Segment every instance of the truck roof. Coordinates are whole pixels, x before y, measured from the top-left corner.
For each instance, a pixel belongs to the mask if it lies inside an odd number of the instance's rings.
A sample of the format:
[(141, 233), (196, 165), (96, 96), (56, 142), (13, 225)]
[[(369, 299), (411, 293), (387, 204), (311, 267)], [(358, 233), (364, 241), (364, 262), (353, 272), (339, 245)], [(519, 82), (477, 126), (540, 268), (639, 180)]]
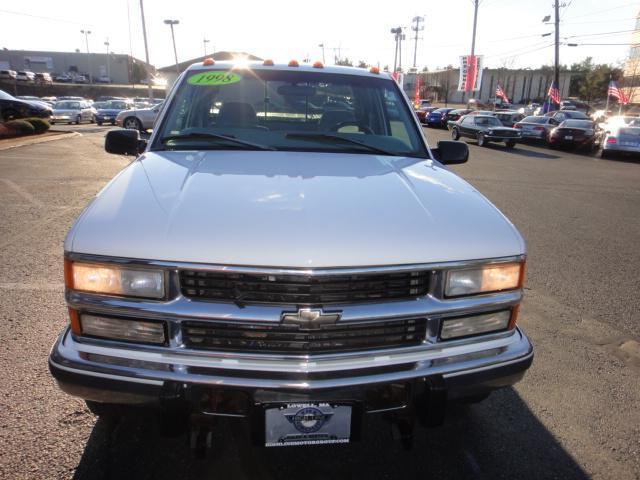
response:
[(261, 70), (300, 71), (312, 71), (318, 73), (327, 73), (374, 77), (391, 78), (388, 72), (380, 71), (377, 74), (375, 68), (362, 68), (343, 66), (330, 66), (314, 67), (314, 64), (308, 63), (301, 63), (297, 66), (290, 66), (286, 63), (269, 63), (261, 61), (240, 60), (238, 61), (217, 61), (213, 64), (206, 64), (202, 62), (195, 63), (189, 66), (186, 71), (220, 70), (241, 69)]

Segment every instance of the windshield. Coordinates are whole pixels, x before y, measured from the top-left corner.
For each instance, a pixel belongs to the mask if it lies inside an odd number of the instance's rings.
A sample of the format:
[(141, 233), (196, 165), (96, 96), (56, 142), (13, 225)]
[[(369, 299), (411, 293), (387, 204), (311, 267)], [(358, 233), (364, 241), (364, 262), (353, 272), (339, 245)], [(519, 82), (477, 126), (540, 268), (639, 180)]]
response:
[(394, 81), (385, 77), (375, 78), (367, 76), (318, 72), (270, 70), (238, 70), (234, 71), (210, 70), (190, 73), (182, 82), (160, 127), (153, 149), (243, 149), (258, 145), (274, 150), (368, 153), (373, 151), (396, 155), (427, 157), (412, 114)]
[(58, 102), (55, 104), (55, 108), (58, 109), (80, 109), (80, 105), (79, 102), (65, 101), (61, 101), (63, 102)]
[(102, 108), (109, 109), (115, 109), (124, 110), (128, 109), (128, 105), (126, 102), (120, 101), (107, 101), (109, 102), (104, 102), (104, 104)]
[(588, 120), (566, 120), (559, 126), (561, 127), (572, 128), (585, 128), (589, 129), (593, 128), (593, 122), (592, 122)]
[(498, 119), (494, 117), (476, 117), (475, 120), (476, 125), (483, 126), (502, 126), (502, 125)]
[(547, 117), (541, 116), (530, 116), (525, 118), (521, 121), (524, 123), (534, 123), (543, 124), (547, 123)]

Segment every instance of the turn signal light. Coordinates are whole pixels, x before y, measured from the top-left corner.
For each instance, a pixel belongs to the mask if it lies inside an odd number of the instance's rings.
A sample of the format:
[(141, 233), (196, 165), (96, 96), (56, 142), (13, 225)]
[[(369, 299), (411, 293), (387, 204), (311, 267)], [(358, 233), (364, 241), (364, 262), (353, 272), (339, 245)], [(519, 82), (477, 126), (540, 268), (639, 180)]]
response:
[(299, 67), (299, 64), (297, 60), (290, 60), (290, 62), (288, 64), (289, 67)]
[(273, 66), (274, 64), (273, 60), (269, 59), (265, 59), (263, 63), (263, 66)]
[(203, 60), (203, 65), (206, 66), (210, 66), (215, 64), (214, 58), (208, 57)]
[(313, 64), (313, 68), (323, 68), (323, 63), (319, 61), (317, 61)]

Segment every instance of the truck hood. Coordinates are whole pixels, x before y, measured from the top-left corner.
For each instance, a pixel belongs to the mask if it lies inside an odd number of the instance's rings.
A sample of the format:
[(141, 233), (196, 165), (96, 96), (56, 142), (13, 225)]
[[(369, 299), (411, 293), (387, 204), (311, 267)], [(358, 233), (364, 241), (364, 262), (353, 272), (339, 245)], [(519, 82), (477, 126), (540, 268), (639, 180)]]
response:
[(67, 237), (65, 249), (72, 252), (141, 259), (253, 266), (294, 267), (298, 268), (395, 265), (491, 258), (524, 254), (524, 243), (514, 226), (472, 186), (436, 162), (414, 158), (353, 154), (294, 152), (232, 151), (174, 152), (148, 152), (126, 168), (103, 189), (77, 221)]

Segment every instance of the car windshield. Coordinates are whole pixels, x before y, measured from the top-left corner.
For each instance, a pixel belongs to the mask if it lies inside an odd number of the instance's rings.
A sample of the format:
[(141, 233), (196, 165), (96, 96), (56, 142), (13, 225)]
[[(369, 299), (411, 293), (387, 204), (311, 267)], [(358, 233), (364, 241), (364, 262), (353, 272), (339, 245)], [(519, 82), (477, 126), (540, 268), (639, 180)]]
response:
[(589, 118), (587, 115), (582, 112), (570, 110), (564, 110), (561, 112), (565, 114), (567, 118), (576, 119), (585, 119), (585, 120)]
[(401, 94), (396, 83), (388, 77), (304, 71), (289, 71), (265, 69), (244, 70), (208, 70), (189, 73), (180, 85), (160, 126), (152, 149), (235, 149), (260, 147), (274, 150), (368, 153), (372, 152), (425, 158), (426, 153), (412, 113)]
[(14, 100), (15, 98), (9, 94), (1, 90), (0, 91), (0, 99), (3, 100)]
[(63, 102), (58, 102), (55, 104), (55, 108), (58, 109), (80, 109), (80, 104), (79, 102), (69, 101), (61, 101)]
[(541, 116), (529, 116), (525, 118), (520, 122), (527, 123), (534, 123), (543, 124), (547, 123), (547, 117)]
[(480, 116), (475, 118), (475, 121), (476, 125), (483, 126), (500, 126), (502, 125), (498, 119), (494, 117), (482, 116), (481, 118)]
[(560, 127), (569, 128), (581, 128), (592, 129), (593, 127), (593, 122), (588, 120), (566, 120), (560, 124)]
[(107, 101), (109, 102), (105, 102), (104, 106), (101, 108), (111, 109), (115, 109), (124, 110), (128, 108), (128, 104), (126, 102), (120, 101)]

